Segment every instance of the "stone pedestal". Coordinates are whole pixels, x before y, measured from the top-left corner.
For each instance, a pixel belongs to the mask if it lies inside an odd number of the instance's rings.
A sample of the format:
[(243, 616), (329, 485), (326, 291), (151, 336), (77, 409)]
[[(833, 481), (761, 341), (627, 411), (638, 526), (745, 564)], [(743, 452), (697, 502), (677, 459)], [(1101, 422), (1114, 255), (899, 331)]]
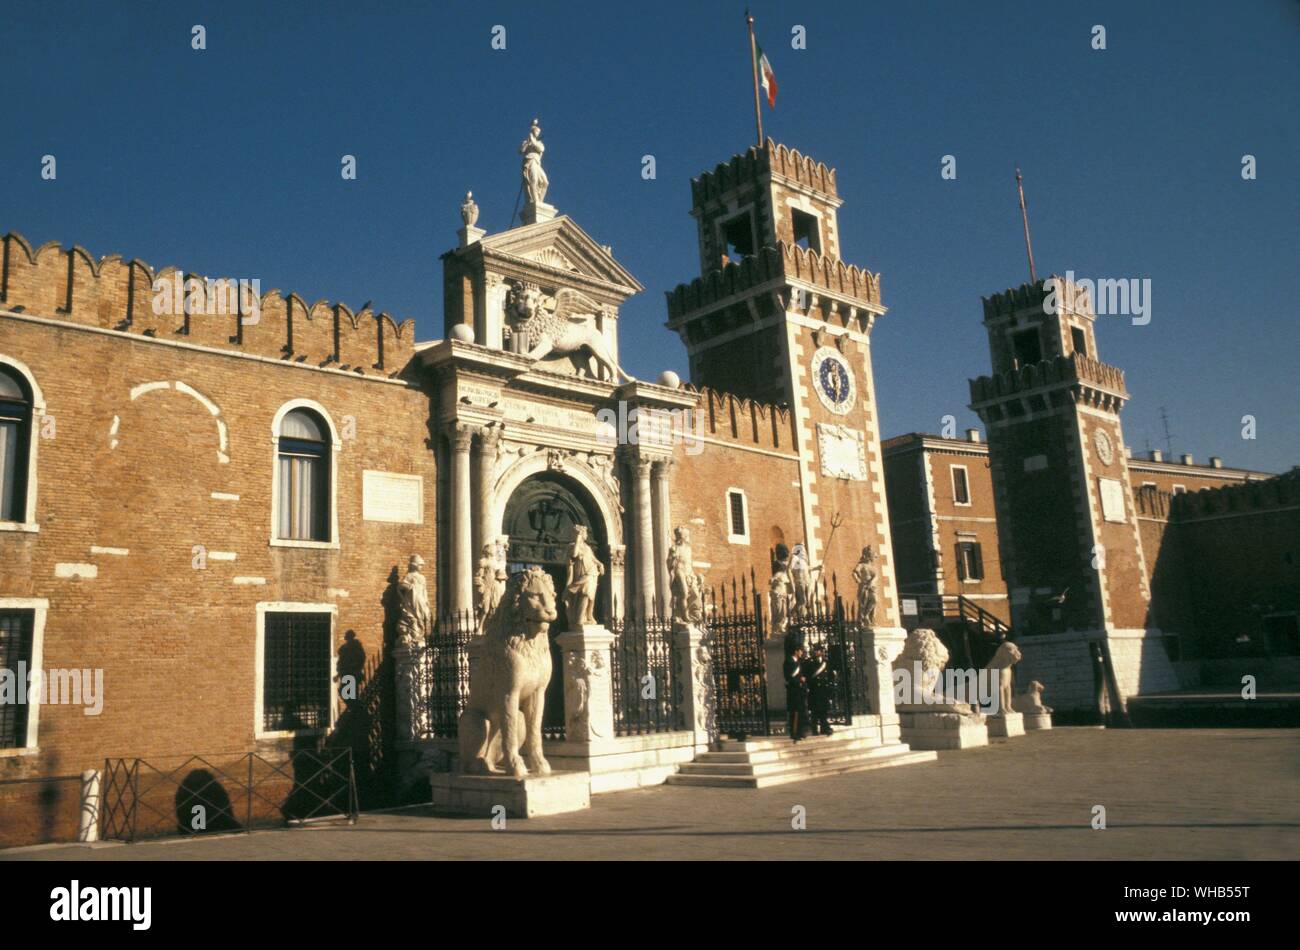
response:
[(989, 716), (986, 720), (989, 736), (996, 738), (1007, 738), (1021, 736), (1025, 734), (1024, 718), (1022, 714), (1017, 712), (1007, 712)]
[(704, 642), (705, 632), (701, 627), (676, 622), (673, 629), (675, 661), (675, 667), (681, 686), (681, 714), (686, 727), (694, 733), (694, 744), (698, 747), (705, 747), (718, 738), (714, 685), (711, 654)]
[(943, 750), (962, 749), (989, 745), (989, 729), (982, 717), (963, 716), (956, 713), (931, 711), (924, 708), (909, 705), (898, 707), (902, 740), (912, 748), (920, 750)]
[(459, 240), (459, 246), (463, 248), (478, 242), (486, 233), (485, 229), (467, 225), (457, 231), (457, 235)]
[(552, 220), (555, 216), (556, 210), (554, 206), (543, 202), (526, 201), (522, 217), (524, 224), (532, 224)]
[(1039, 713), (1037, 714), (1022, 714), (1023, 722), (1023, 727), (1026, 731), (1041, 730), (1050, 730), (1052, 727), (1052, 721), (1051, 714), (1047, 713)]
[(767, 637), (764, 642), (768, 705), (770, 714), (784, 714), (786, 709), (786, 689), (784, 675), (784, 662), (786, 658), (784, 634)]
[(500, 775), (433, 774), (430, 779), (433, 805), (437, 811), (480, 816), (487, 818), (497, 817), (496, 808), (503, 807), (507, 817), (524, 818), (582, 810), (590, 807), (590, 775), (585, 772), (554, 772), (544, 776), (529, 776), (521, 779)]
[(426, 737), (429, 729), (429, 684), (426, 677), (422, 654), (403, 646), (398, 646), (392, 651), (395, 673), (397, 712), (397, 737), (399, 741), (414, 742)]
[(611, 743), (615, 738), (611, 668), (611, 649), (614, 636), (602, 625), (590, 625), (557, 636), (563, 657), (563, 668), (552, 672), (552, 676), (564, 675), (565, 719), (566, 727), (565, 740), (566, 748), (575, 743), (597, 745)]

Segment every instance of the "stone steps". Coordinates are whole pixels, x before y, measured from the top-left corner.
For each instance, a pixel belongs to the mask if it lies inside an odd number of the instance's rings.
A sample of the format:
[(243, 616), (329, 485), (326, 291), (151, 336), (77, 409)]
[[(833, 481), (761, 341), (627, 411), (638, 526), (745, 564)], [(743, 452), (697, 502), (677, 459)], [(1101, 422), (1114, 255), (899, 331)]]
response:
[(892, 743), (881, 746), (879, 731), (873, 728), (847, 728), (830, 737), (813, 737), (795, 744), (786, 738), (722, 742), (720, 750), (701, 754), (692, 762), (681, 765), (677, 773), (668, 777), (667, 784), (716, 787), (759, 788), (831, 775), (934, 760), (937, 753), (914, 751), (904, 744)]

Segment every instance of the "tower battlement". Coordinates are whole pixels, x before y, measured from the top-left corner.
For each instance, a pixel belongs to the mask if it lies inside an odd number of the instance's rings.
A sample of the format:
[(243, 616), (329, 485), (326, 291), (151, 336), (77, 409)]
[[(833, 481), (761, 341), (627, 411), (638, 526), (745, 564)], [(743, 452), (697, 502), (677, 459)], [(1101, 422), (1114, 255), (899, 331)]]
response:
[(415, 320), (397, 321), (386, 312), (375, 313), (368, 303), (356, 312), (344, 304), (319, 300), (312, 303), (295, 293), (284, 294), (275, 288), (259, 295), (260, 285), (229, 278), (213, 280), (168, 265), (157, 270), (139, 259), (124, 260), (115, 253), (98, 259), (79, 245), (65, 251), (57, 241), (34, 248), (23, 236), (12, 231), (3, 237), (0, 261), (0, 309), (157, 339), (175, 341), (362, 374), (397, 375), (415, 354)]
[(836, 171), (826, 165), (768, 138), (761, 149), (752, 145), (745, 153), (733, 155), (730, 160), (718, 164), (713, 171), (702, 173), (691, 181), (693, 206), (699, 209), (711, 201), (720, 200), (748, 184), (758, 184), (774, 174), (833, 199), (837, 198)]

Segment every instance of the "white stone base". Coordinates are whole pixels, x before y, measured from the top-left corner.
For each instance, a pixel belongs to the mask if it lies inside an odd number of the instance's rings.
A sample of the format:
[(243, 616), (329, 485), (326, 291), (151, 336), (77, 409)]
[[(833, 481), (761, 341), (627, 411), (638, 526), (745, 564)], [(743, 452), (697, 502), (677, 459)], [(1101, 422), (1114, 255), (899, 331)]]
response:
[(1039, 714), (1022, 714), (1023, 720), (1023, 726), (1026, 731), (1039, 730), (1048, 730), (1052, 729), (1052, 722), (1051, 715), (1047, 713), (1041, 713)]
[(500, 775), (433, 774), (430, 781), (435, 810), (493, 818), (496, 806), (503, 806), (508, 817), (525, 818), (583, 810), (590, 807), (591, 779), (587, 772), (555, 772), (545, 776), (529, 776), (521, 779)]
[(989, 745), (989, 730), (986, 724), (971, 717), (945, 712), (914, 712), (899, 710), (902, 741), (913, 749), (922, 750), (943, 750), (962, 749)]
[(1007, 712), (989, 716), (986, 719), (988, 734), (991, 738), (1008, 738), (1021, 736), (1025, 735), (1024, 716), (1019, 712)]

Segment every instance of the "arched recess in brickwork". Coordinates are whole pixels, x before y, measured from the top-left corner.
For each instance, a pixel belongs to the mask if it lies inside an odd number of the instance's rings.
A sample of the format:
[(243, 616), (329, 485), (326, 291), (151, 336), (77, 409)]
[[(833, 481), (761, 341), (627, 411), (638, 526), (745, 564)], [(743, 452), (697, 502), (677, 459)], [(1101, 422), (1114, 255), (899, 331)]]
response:
[[(229, 465), (230, 459), (228, 452), (228, 432), (218, 406), (210, 399), (182, 381), (156, 381), (137, 385), (130, 390), (130, 400), (134, 402), (143, 396), (153, 392), (166, 391), (175, 391), (189, 396), (199, 402), (214, 419), (217, 431), (217, 447), (216, 452), (219, 463)], [(120, 441), (120, 433), (121, 421), (120, 416), (114, 415), (109, 434), (109, 444), (110, 450), (116, 449)]]
[(16, 358), (0, 353), (0, 363), (24, 380), (30, 395), (30, 415), (27, 422), (26, 445), (26, 464), (23, 512), (21, 521), (0, 522), (0, 529), (36, 531), (36, 505), (38, 472), (37, 457), (41, 439), (38, 430), (46, 413), (45, 398), (35, 376), (26, 364)]

